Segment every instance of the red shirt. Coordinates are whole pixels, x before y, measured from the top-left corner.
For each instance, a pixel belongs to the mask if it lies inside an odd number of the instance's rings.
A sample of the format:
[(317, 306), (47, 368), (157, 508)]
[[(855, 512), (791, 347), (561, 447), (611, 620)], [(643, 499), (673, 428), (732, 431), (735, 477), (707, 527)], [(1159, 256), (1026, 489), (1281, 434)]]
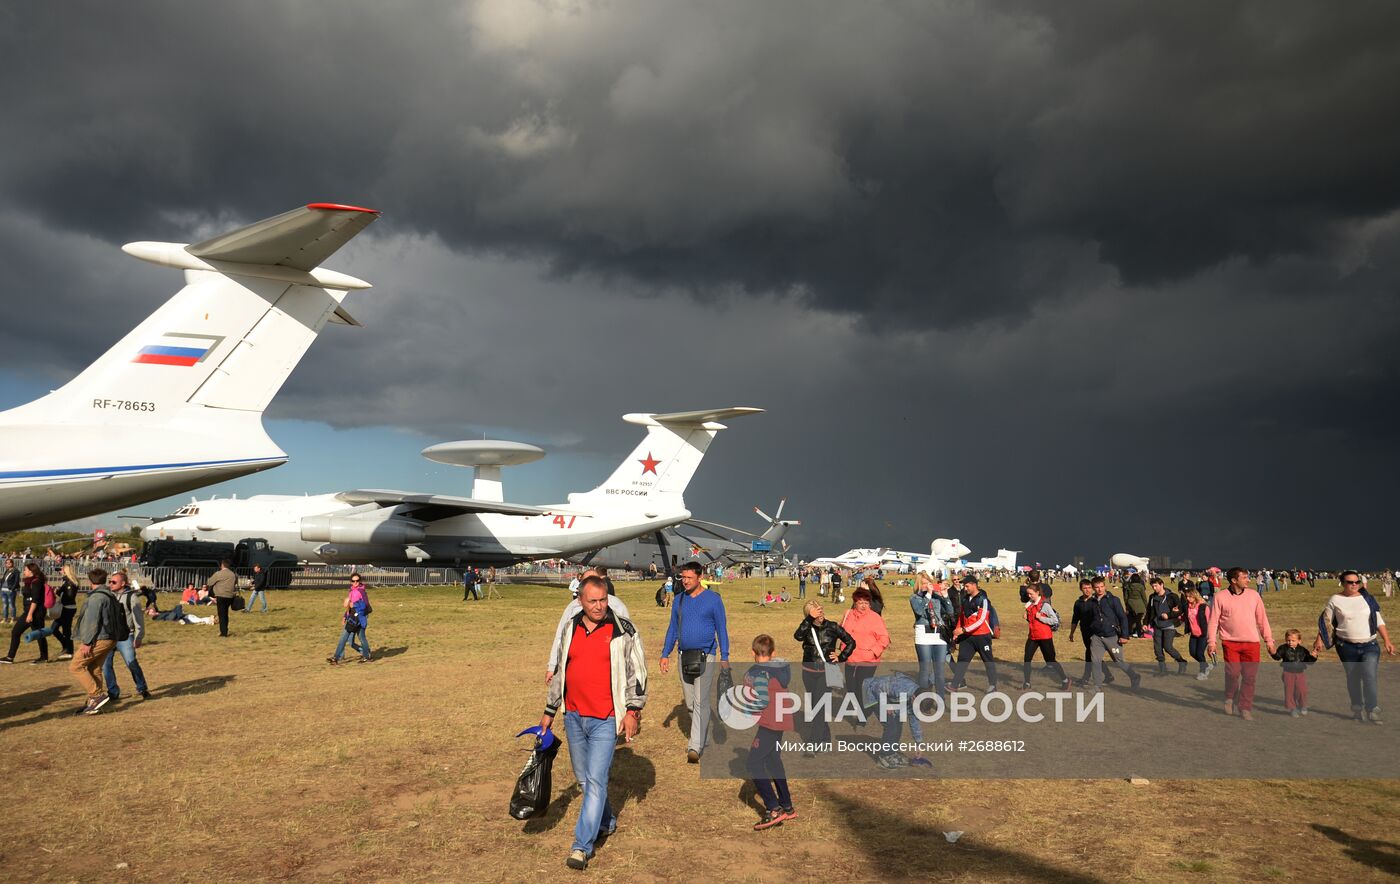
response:
[(565, 708), (580, 715), (597, 718), (608, 718), (615, 714), (612, 694), (610, 644), (613, 634), (612, 623), (600, 624), (590, 633), (581, 622), (575, 629), (569, 648), (565, 672)]

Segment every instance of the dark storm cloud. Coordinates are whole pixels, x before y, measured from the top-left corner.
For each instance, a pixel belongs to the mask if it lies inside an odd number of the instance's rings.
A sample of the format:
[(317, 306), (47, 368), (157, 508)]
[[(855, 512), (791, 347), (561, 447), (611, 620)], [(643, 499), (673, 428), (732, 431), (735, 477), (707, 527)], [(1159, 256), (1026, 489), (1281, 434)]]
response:
[(1325, 253), (1346, 223), (1387, 213), (1400, 199), (1400, 131), (1383, 111), (1400, 103), (1400, 10), (1390, 4), (1227, 3), (1206, 5), (836, 4), (819, 12), (806, 3), (489, 4), (344, 5), (32, 4), (8, 13), (6, 116), (27, 137), (8, 140), (3, 177), (8, 199), (55, 222), (119, 238), (177, 213), (225, 210), (258, 218), (293, 193), (370, 201), (402, 225), (435, 233), (457, 248), (493, 247), (544, 258), (563, 274), (581, 271), (703, 294), (728, 284), (756, 292), (798, 290), (820, 307), (889, 312), (901, 321), (948, 328), (991, 316), (1024, 317), (1029, 304), (1076, 290), (1086, 258), (1097, 254), (1129, 283), (1180, 279), (1229, 258)]
[(603, 463), (634, 436), (615, 416), (626, 411), (754, 403), (773, 409), (723, 436), (692, 495), (697, 513), (748, 525), (745, 507), (789, 494), (810, 554), (872, 544), (924, 550), (931, 536), (962, 536), (980, 556), (1008, 544), (1043, 560), (1123, 551), (1295, 561), (1372, 561), (1397, 551), (1389, 512), (1339, 528), (1335, 515), (1351, 493), (1392, 500), (1400, 488), (1387, 448), (1399, 428), (1392, 401), (1400, 370), (1400, 125), (1400, 8), (1392, 4), (852, 3), (492, 3), (26, 4), (0, 11), (8, 137), (0, 143), (0, 298), (16, 321), (0, 325), (0, 345), (25, 372), (60, 381), (121, 335), (178, 284), (174, 273), (128, 262), (114, 246), (132, 239), (193, 240), (316, 198), (376, 206), (386, 217), (330, 263), (379, 286), (346, 302), (371, 328), (328, 330), (270, 411), (343, 426), (396, 425), (455, 439), (500, 426)]

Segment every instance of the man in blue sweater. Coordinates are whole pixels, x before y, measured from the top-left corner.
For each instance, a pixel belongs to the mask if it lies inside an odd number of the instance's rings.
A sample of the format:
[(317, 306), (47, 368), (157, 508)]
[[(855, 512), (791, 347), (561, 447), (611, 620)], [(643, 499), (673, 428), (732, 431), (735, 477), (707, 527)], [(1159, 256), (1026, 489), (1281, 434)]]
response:
[[(681, 566), (680, 575), (683, 590), (672, 603), (670, 620), (660, 659), (660, 669), (663, 674), (669, 672), (671, 651), (678, 646), (681, 653), (681, 671), (684, 702), (692, 717), (687, 754), (688, 763), (697, 763), (704, 750), (708, 734), (718, 668), (729, 668), (729, 642), (724, 605), (720, 594), (706, 589), (701, 582), (702, 565), (692, 560)], [(714, 666), (718, 649), (719, 667)]]

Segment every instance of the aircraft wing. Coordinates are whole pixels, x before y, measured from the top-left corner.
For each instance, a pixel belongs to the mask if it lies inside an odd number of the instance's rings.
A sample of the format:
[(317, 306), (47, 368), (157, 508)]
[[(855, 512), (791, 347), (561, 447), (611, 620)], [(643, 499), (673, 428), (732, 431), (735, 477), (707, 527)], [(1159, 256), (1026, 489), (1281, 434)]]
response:
[(568, 512), (566, 508), (553, 507), (545, 508), (486, 500), (424, 493), (416, 493), (387, 490), (355, 490), (336, 494), (337, 499), (354, 505), (377, 504), (384, 507), (410, 505), (442, 511), (433, 519), (462, 514), (487, 513), (521, 516), (532, 516)]
[[(682, 524), (691, 526), (711, 534), (720, 539), (730, 540), (732, 536), (740, 536), (750, 538), (755, 538), (759, 537), (754, 533), (716, 523), (698, 519), (691, 519)], [(721, 531), (727, 533), (729, 538)]]
[(260, 265), (282, 266), (305, 271), (313, 270), (379, 216), (375, 210), (329, 203), (314, 203), (186, 247), (186, 251), (201, 259)]

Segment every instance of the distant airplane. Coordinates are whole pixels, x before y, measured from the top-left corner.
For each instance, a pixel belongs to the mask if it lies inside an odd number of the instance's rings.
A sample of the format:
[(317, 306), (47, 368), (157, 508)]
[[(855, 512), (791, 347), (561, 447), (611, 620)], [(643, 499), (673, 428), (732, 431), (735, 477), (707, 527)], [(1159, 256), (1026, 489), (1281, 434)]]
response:
[(40, 399), (0, 414), (0, 531), (21, 529), (93, 515), (275, 467), (288, 459), (262, 428), (261, 415), (327, 322), (360, 325), (340, 306), (348, 290), (369, 288), (369, 283), (318, 266), (379, 216), (375, 210), (325, 203), (314, 203), (192, 245), (148, 242), (129, 243), (122, 250), (143, 260), (185, 270), (186, 286), (68, 384)]
[[(661, 573), (667, 573), (688, 560), (697, 560), (703, 564), (742, 565), (784, 564), (787, 542), (784, 538), (788, 528), (801, 525), (800, 520), (783, 520), (781, 516), (786, 500), (782, 498), (773, 517), (754, 506), (754, 512), (768, 523), (768, 528), (760, 535), (712, 522), (692, 518), (678, 525), (619, 544), (615, 544), (574, 558), (579, 564), (640, 571), (654, 562)], [(771, 552), (753, 552), (753, 540), (768, 541)]]
[(1149, 562), (1148, 558), (1125, 553), (1118, 553), (1112, 555), (1110, 563), (1114, 568), (1121, 569), (1135, 569), (1141, 573), (1149, 573)]
[(538, 449), (512, 442), (452, 443), (427, 449), (424, 454), (436, 460), (487, 468), (486, 476), (478, 472), (472, 498), (395, 491), (361, 490), (302, 497), (259, 495), (244, 499), (194, 501), (142, 530), (144, 539), (175, 538), (233, 542), (246, 537), (266, 538), (273, 548), (312, 562), (393, 565), (407, 564), (504, 566), (527, 560), (571, 557), (689, 520), (682, 495), (715, 435), (726, 426), (718, 421), (762, 412), (761, 408), (739, 407), (665, 414), (627, 414), (624, 421), (646, 427), (645, 437), (605, 482), (590, 491), (570, 494), (566, 503), (541, 507), (501, 502), (498, 467), (534, 459)]
[(975, 562), (969, 562), (964, 558), (971, 550), (957, 539), (939, 538), (932, 541), (929, 554), (891, 550), (884, 548), (851, 550), (836, 557), (813, 559), (808, 565), (819, 567), (831, 567), (850, 570), (873, 568), (901, 573), (922, 572), (944, 577), (962, 571), (1016, 570), (1018, 550), (999, 549), (997, 556), (983, 558)]

